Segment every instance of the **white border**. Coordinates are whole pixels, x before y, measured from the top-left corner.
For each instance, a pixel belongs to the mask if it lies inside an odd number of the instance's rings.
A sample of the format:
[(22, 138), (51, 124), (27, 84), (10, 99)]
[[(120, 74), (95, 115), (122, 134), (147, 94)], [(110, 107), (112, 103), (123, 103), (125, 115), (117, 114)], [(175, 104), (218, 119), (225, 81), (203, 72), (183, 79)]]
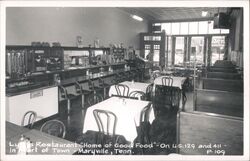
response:
[[(0, 2), (1, 6), (0, 14), (1, 34), (1, 46), (0, 50), (1, 56), (1, 76), (1, 89), (1, 123), (1, 159), (6, 160), (73, 160), (141, 160), (249, 160), (249, 60), (249, 0), (242, 0), (206, 1), (173, 1), (167, 0), (169, 1), (34, 1), (4, 1)], [(6, 7), (244, 7), (244, 75), (244, 141), (244, 156), (240, 157), (236, 156), (198, 156), (192, 155), (164, 156), (158, 156), (160, 155), (150, 156), (145, 155), (143, 156), (76, 156), (66, 156), (62, 155), (58, 156), (54, 155), (46, 156), (47, 155), (35, 156), (9, 156), (11, 155), (6, 156), (4, 153), (5, 149), (5, 85), (5, 57), (6, 33), (6, 17), (5, 12)]]

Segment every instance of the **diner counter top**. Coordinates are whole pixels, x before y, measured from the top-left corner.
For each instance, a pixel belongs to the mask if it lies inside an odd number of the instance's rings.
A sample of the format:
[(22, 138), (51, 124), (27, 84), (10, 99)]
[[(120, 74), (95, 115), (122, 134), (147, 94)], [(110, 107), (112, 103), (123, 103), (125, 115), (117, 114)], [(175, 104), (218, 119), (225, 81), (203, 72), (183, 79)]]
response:
[(95, 73), (89, 76), (76, 76), (74, 77), (61, 80), (60, 84), (50, 84), (49, 81), (45, 82), (37, 83), (35, 84), (22, 86), (9, 89), (6, 89), (6, 96), (9, 97), (23, 94), (45, 89), (55, 87), (59, 85), (68, 86), (75, 85), (73, 84), (77, 81), (80, 83), (82, 83), (90, 79), (93, 80), (100, 78), (108, 77), (122, 72), (126, 72), (135, 70), (136, 69), (132, 69), (130, 70), (116, 70), (112, 72)]

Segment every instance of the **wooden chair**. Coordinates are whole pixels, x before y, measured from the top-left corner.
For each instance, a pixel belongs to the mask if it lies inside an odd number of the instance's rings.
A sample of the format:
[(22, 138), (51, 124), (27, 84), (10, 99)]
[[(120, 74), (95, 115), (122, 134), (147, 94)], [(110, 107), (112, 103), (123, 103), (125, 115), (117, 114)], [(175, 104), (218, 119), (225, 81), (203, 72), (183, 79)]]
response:
[(103, 89), (99, 86), (96, 86), (92, 80), (90, 79), (88, 79), (88, 85), (89, 89), (91, 92), (96, 93), (96, 92), (101, 90)]
[(165, 112), (177, 112), (179, 109), (179, 105), (181, 97), (181, 92), (180, 88), (176, 87), (165, 86), (161, 85), (156, 85), (155, 90), (155, 96), (153, 100), (154, 108), (156, 116), (157, 115), (161, 113), (162, 114)]
[(71, 100), (77, 97), (75, 96), (77, 95), (72, 94), (68, 94), (67, 89), (66, 88), (62, 86), (58, 86), (59, 88), (60, 93), (62, 98), (66, 100), (67, 100), (67, 115), (69, 115), (71, 111)]
[[(136, 143), (145, 144), (149, 144), (151, 143), (149, 131), (150, 131), (150, 127), (149, 116), (152, 109), (152, 104), (150, 103), (145, 107), (143, 108), (140, 114), (140, 119), (139, 126), (137, 128), (137, 134), (138, 134), (136, 139), (135, 140)], [(148, 150), (150, 150), (147, 148), (135, 148), (133, 149), (134, 153), (139, 154), (143, 154)]]
[(115, 72), (114, 77), (111, 81), (112, 84), (117, 84), (121, 82), (120, 76), (117, 72), (116, 74)]
[(129, 97), (134, 97), (140, 100), (146, 100), (146, 94), (144, 92), (140, 91), (133, 91), (129, 93)]
[(75, 83), (75, 90), (78, 95), (81, 95), (81, 105), (83, 109), (85, 106), (85, 96), (90, 94), (92, 92), (90, 90), (84, 89), (83, 89), (81, 85), (77, 80)]
[[(116, 137), (115, 136), (116, 127), (117, 121), (117, 117), (113, 112), (105, 110), (95, 109), (93, 112), (94, 117), (96, 121), (98, 128), (100, 134), (97, 139), (97, 143), (101, 143), (103, 145), (106, 143), (111, 141), (113, 146), (111, 148), (111, 153), (113, 153), (114, 144), (115, 144), (118, 138)], [(106, 122), (106, 123), (104, 122), (105, 120)], [(111, 128), (111, 132), (110, 130)]]
[(47, 133), (51, 135), (63, 138), (65, 138), (66, 132), (66, 128), (63, 122), (62, 122), (58, 120), (50, 120), (46, 122), (41, 126), (40, 131), (43, 132)]
[(129, 96), (129, 87), (126, 85), (122, 84), (119, 84), (115, 85), (115, 90), (116, 88), (117, 95), (122, 96)]
[(103, 97), (101, 95), (97, 94), (93, 94), (89, 96), (87, 100), (88, 106), (91, 106), (102, 101), (103, 101)]
[(153, 71), (151, 75), (151, 79), (154, 81), (156, 78), (160, 76), (160, 71), (156, 70), (158, 71)]
[(167, 86), (172, 86), (173, 84), (173, 78), (169, 77), (162, 77), (162, 85)]
[(153, 83), (149, 85), (146, 89), (146, 100), (148, 101), (152, 101), (153, 93)]
[(105, 83), (105, 82), (102, 78), (98, 78), (99, 83), (99, 87), (103, 89), (103, 96), (104, 100), (108, 95), (107, 93), (109, 88), (110, 88), (111, 84)]
[[(33, 128), (33, 125), (36, 120), (37, 116), (36, 112), (32, 111), (27, 111), (24, 115), (22, 119), (21, 126), (26, 126), (30, 129)], [(24, 122), (26, 122), (27, 120), (27, 123)], [(28, 120), (27, 119), (28, 117)]]

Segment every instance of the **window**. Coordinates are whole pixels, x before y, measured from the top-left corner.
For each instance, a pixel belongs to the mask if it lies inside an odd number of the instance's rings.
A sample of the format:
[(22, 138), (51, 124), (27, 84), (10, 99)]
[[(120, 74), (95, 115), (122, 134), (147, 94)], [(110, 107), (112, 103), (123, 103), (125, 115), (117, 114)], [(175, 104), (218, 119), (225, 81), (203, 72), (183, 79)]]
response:
[(228, 29), (215, 29), (213, 28), (214, 22), (212, 21), (193, 21), (191, 22), (183, 22), (167, 23), (163, 23), (161, 24), (162, 28), (162, 30), (165, 30), (167, 36), (168, 35), (187, 35), (212, 34), (229, 34), (230, 30)]
[(224, 55), (225, 51), (225, 36), (214, 36), (213, 35), (211, 44), (212, 50), (211, 48), (212, 52), (212, 58), (211, 56), (212, 65), (218, 60), (223, 60)]
[(184, 37), (176, 37), (176, 42), (175, 57), (175, 62), (174, 64), (178, 65), (182, 65), (184, 57)]

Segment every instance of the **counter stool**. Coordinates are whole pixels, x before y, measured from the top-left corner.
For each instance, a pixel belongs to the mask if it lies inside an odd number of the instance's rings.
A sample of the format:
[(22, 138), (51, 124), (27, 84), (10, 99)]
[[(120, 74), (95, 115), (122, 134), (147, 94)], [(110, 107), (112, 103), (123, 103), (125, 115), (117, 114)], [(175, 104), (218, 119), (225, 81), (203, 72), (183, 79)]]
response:
[(85, 108), (85, 96), (90, 94), (91, 92), (91, 90), (83, 89), (79, 82), (77, 80), (75, 83), (75, 89), (77, 94), (80, 95), (81, 95), (81, 104), (82, 108)]
[(103, 89), (99, 86), (96, 86), (92, 80), (90, 79), (89, 78), (88, 83), (89, 90), (95, 94), (96, 94), (97, 90), (98, 91)]
[(121, 82), (126, 81), (127, 80), (127, 76), (126, 76), (125, 72), (121, 72), (117, 75), (119, 75), (120, 81)]
[(114, 84), (119, 84), (117, 83), (121, 82), (119, 76), (119, 75), (120, 74), (116, 73), (115, 72), (114, 79), (111, 80), (111, 83)]
[(69, 94), (68, 93), (65, 87), (64, 87), (60, 85), (59, 88), (61, 95), (61, 97), (65, 100), (67, 100), (67, 115), (69, 115), (71, 111), (71, 100), (75, 98), (76, 96), (77, 95)]
[(103, 98), (105, 99), (107, 95), (108, 89), (110, 88), (111, 84), (105, 83), (105, 82), (102, 78), (98, 78), (99, 82), (99, 87), (101, 87), (102, 88), (104, 92), (103, 93)]

